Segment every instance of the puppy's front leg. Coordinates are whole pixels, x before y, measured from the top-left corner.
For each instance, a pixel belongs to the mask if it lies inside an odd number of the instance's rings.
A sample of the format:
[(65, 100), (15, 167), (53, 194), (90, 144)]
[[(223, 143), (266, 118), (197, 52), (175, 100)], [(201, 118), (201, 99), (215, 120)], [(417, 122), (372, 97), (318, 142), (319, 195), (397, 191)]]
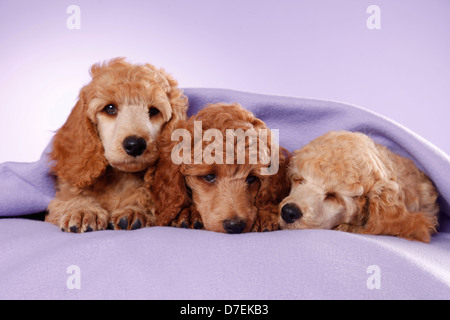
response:
[(191, 209), (191, 222), (192, 228), (197, 229), (205, 229), (203, 224), (202, 219), (197, 209), (192, 206)]
[(271, 206), (267, 208), (263, 208), (259, 209), (255, 223), (252, 229), (252, 232), (261, 232), (274, 231), (279, 230), (278, 216), (277, 211), (277, 207), (275, 206)]
[(197, 229), (204, 229), (203, 223), (200, 215), (193, 205), (192, 206), (188, 208), (184, 208), (177, 217), (177, 218), (172, 221), (171, 224), (172, 227), (186, 228)]
[(143, 187), (138, 189), (131, 195), (120, 203), (119, 207), (112, 211), (111, 217), (109, 223), (108, 228), (118, 230), (133, 230), (145, 227), (154, 226), (156, 221), (151, 193), (147, 188)]
[(51, 201), (48, 207), (48, 213), (44, 220), (60, 227), (61, 230), (65, 232), (80, 233), (106, 229), (109, 218), (108, 212), (100, 206), (100, 205), (93, 197), (77, 196), (68, 200), (62, 200), (57, 197)]

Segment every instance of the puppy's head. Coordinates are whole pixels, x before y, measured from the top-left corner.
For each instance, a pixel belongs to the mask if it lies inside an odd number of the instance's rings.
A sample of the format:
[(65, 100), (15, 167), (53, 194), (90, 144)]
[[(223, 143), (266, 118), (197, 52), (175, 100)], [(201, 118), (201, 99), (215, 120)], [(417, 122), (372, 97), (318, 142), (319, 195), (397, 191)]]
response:
[(178, 88), (176, 81), (164, 72), (148, 64), (144, 65), (136, 65), (130, 64), (119, 58), (103, 64), (94, 65), (91, 69), (92, 81), (81, 90), (79, 100), (73, 110), (64, 126), (57, 132), (53, 144), (52, 158), (56, 175), (80, 187), (91, 184), (105, 169), (108, 165), (121, 171), (130, 172), (136, 172), (144, 170), (153, 165), (158, 157), (158, 151), (156, 147), (156, 139), (167, 123), (184, 118), (187, 106), (187, 101)]
[[(263, 207), (277, 206), (286, 187), (286, 175), (287, 157), (279, 147), (271, 144), (270, 133), (266, 140), (261, 138), (259, 129), (267, 129), (264, 122), (254, 117), (252, 113), (237, 105), (216, 104), (208, 106), (180, 127), (187, 132), (180, 143), (178, 139), (165, 153), (157, 167), (155, 178), (156, 185), (154, 189), (160, 224), (165, 225), (175, 218), (183, 208), (193, 205), (199, 213), (206, 230), (228, 233), (240, 233), (250, 231), (255, 223), (258, 211)], [(278, 169), (273, 175), (266, 172), (273, 162), (265, 161), (264, 157), (270, 149), (272, 157), (276, 152)], [(175, 159), (179, 154), (183, 154), (183, 159)], [(177, 138), (182, 137), (182, 131)]]
[(185, 177), (186, 186), (191, 190), (192, 201), (201, 216), (205, 229), (218, 232), (235, 233), (241, 233), (250, 231), (255, 222), (258, 210), (255, 205), (255, 201), (258, 190), (261, 186), (261, 177), (257, 168), (244, 165), (237, 166), (224, 164), (222, 165), (201, 165), (183, 166), (182, 173)]
[(385, 166), (380, 160), (375, 144), (366, 136), (358, 133), (342, 132), (331, 132), (314, 140), (299, 151), (295, 152), (291, 160), (288, 172), (292, 185), (290, 194), (280, 203), (280, 228), (285, 229), (307, 229), (311, 228), (328, 229), (334, 229), (344, 224), (355, 225), (362, 225), (366, 222), (369, 197), (368, 191), (374, 187), (376, 181), (384, 181), (389, 180)]

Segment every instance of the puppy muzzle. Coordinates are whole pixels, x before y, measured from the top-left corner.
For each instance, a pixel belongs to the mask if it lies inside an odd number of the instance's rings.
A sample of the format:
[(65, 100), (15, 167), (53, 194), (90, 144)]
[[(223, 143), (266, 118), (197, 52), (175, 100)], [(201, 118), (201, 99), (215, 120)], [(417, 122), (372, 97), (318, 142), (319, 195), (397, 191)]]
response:
[(292, 223), (301, 218), (302, 214), (301, 210), (294, 204), (290, 203), (288, 203), (282, 207), (281, 214), (282, 219), (287, 223)]
[(145, 139), (140, 137), (132, 136), (128, 136), (130, 137), (125, 138), (123, 142), (123, 148), (128, 155), (135, 157), (139, 156), (143, 154), (147, 147), (147, 145)]

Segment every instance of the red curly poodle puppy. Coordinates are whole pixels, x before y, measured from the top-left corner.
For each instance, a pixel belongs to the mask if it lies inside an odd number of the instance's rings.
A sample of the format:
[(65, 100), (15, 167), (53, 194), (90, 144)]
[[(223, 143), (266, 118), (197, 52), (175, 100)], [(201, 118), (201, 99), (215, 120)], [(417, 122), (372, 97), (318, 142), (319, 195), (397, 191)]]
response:
[(152, 187), (154, 195), (157, 218), (157, 225), (168, 225), (199, 228), (203, 227), (207, 230), (225, 233), (242, 233), (252, 231), (269, 231), (278, 229), (277, 213), (278, 203), (289, 193), (289, 183), (286, 172), (289, 156), (287, 152), (276, 144), (264, 122), (258, 119), (254, 115), (237, 104), (217, 104), (208, 106), (187, 121), (181, 121), (173, 128), (160, 137), (161, 156), (158, 163)]
[(46, 220), (60, 227), (62, 231), (78, 233), (105, 229), (109, 226), (116, 229), (135, 229), (145, 226), (153, 225), (155, 221), (153, 199), (145, 180), (150, 180), (159, 154), (156, 144), (157, 139), (167, 124), (186, 118), (187, 100), (177, 86), (177, 82), (162, 69), (158, 70), (150, 64), (140, 65), (127, 63), (120, 57), (107, 63), (94, 65), (91, 69), (92, 81), (80, 90), (79, 99), (66, 122), (54, 137), (51, 155), (51, 168), (56, 177), (56, 195), (49, 205)]

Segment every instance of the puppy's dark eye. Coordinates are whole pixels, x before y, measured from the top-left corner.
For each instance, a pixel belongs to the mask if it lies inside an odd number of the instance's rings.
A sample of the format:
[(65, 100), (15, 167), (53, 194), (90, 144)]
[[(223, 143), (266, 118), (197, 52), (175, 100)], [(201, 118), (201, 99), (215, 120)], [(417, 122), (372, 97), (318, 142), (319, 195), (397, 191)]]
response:
[(249, 175), (246, 179), (246, 183), (250, 185), (251, 184), (255, 183), (258, 179), (256, 176)]
[(203, 179), (208, 182), (211, 183), (213, 183), (216, 179), (216, 175), (214, 174), (209, 174), (204, 176), (203, 175)]
[(160, 113), (159, 109), (155, 108), (156, 107), (152, 107), (149, 109), (149, 113), (150, 117), (151, 117), (155, 116)]
[(302, 178), (294, 178), (293, 181), (295, 184), (302, 184), (304, 183), (304, 179)]
[(115, 115), (117, 112), (117, 108), (114, 104), (110, 104), (106, 106), (105, 106), (103, 110), (108, 114), (111, 115)]
[(327, 194), (326, 192), (325, 199), (326, 200), (336, 200), (336, 194), (333, 192), (328, 192)]

